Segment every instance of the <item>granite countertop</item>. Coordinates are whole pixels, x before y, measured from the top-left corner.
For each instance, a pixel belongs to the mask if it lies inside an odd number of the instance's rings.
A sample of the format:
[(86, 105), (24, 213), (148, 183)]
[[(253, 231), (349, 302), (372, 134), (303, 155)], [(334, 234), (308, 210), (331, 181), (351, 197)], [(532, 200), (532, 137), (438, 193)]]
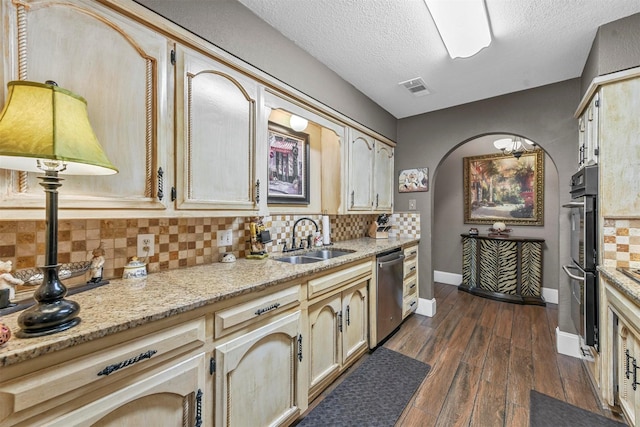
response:
[(612, 267), (597, 266), (597, 270), (603, 274), (610, 282), (613, 285), (626, 296), (636, 305), (640, 307), (640, 284), (639, 284), (621, 272)]
[[(62, 332), (42, 337), (22, 339), (12, 336), (8, 343), (0, 347), (0, 367), (7, 366), (113, 334), (237, 296), (261, 290), (288, 281), (326, 270), (398, 247), (416, 243), (420, 240), (413, 238), (381, 239), (363, 238), (335, 243), (331, 248), (352, 250), (356, 252), (332, 259), (310, 264), (291, 264), (275, 260), (279, 255), (261, 260), (238, 259), (235, 263), (215, 263), (149, 274), (145, 279), (124, 280), (120, 279), (111, 280), (109, 284), (75, 295), (70, 298), (80, 304), (81, 310), (79, 315), (82, 320), (78, 326)], [(18, 331), (17, 319), (20, 313), (14, 313), (1, 319), (13, 332)]]

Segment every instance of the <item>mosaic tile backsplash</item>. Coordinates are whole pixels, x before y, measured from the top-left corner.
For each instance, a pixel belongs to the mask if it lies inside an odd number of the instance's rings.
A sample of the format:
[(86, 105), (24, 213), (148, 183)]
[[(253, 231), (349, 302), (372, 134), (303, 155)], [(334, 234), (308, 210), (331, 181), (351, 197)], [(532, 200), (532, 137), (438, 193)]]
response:
[(604, 246), (603, 262), (605, 267), (619, 267), (640, 268), (640, 219), (605, 219), (603, 232)]
[[(245, 257), (249, 250), (249, 225), (253, 217), (214, 218), (201, 217), (197, 218), (80, 219), (59, 221), (58, 263), (88, 261), (92, 256), (91, 251), (102, 244), (105, 251), (104, 279), (122, 277), (124, 267), (137, 250), (137, 235), (142, 234), (153, 234), (155, 254), (147, 260), (149, 273), (214, 262), (218, 262), (223, 254), (232, 253), (237, 257)], [(13, 221), (0, 221), (0, 260), (13, 262), (14, 271), (43, 265), (45, 246), (45, 222), (33, 220)], [(316, 222), (321, 232), (321, 215), (280, 215), (263, 217), (263, 223), (271, 234), (272, 242), (265, 246), (269, 253), (281, 253), (284, 241), (290, 246), (293, 224), (298, 218), (309, 217)], [(377, 215), (364, 214), (360, 215), (330, 215), (331, 241), (336, 242), (363, 237), (372, 221), (376, 219)], [(389, 236), (420, 236), (420, 217), (418, 213), (398, 213), (391, 216), (392, 229)], [(296, 239), (298, 243), (315, 230), (315, 225), (305, 219), (299, 223)], [(233, 236), (232, 245), (217, 247), (217, 232), (232, 229)], [(85, 275), (64, 280), (67, 285), (83, 283), (88, 279)]]

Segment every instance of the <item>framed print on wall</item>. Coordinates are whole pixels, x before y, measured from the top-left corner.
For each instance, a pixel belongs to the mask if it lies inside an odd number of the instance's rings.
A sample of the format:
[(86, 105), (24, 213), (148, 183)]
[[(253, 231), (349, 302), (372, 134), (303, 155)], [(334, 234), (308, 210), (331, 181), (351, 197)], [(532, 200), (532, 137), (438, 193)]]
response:
[(269, 122), (268, 127), (269, 156), (268, 163), (269, 180), (267, 198), (268, 203), (291, 204), (309, 204), (310, 197), (309, 192), (309, 146), (308, 135), (274, 123)]
[(399, 176), (398, 190), (400, 193), (411, 192), (424, 192), (428, 191), (428, 168), (418, 168), (412, 169), (401, 170)]
[(539, 149), (524, 154), (518, 160), (511, 155), (493, 154), (463, 158), (464, 214), (464, 223), (475, 224), (492, 224), (498, 221), (515, 225), (543, 225), (544, 215), (544, 152)]

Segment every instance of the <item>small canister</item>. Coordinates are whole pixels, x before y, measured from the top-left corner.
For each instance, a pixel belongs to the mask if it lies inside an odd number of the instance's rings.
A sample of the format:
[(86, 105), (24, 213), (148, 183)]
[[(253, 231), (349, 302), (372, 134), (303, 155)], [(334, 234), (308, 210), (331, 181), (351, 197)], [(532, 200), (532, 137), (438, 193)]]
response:
[(146, 264), (138, 259), (137, 257), (132, 257), (131, 261), (124, 267), (123, 279), (141, 278), (147, 276)]

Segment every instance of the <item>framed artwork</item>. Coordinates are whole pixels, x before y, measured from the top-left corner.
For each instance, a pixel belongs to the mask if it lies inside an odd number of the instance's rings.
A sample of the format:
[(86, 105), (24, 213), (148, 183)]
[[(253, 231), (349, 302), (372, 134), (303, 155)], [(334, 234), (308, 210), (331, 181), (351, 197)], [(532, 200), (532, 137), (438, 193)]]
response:
[(399, 193), (414, 192), (424, 192), (428, 191), (428, 168), (418, 168), (414, 169), (408, 169), (400, 171), (399, 178)]
[(467, 157), (463, 158), (464, 214), (464, 223), (475, 224), (492, 224), (497, 221), (515, 225), (543, 225), (544, 213), (544, 152), (539, 149), (526, 153), (518, 159), (511, 155), (495, 154)]
[(269, 179), (267, 199), (268, 203), (291, 204), (309, 204), (309, 148), (308, 135), (274, 123), (268, 122), (268, 136), (269, 150), (268, 169)]

